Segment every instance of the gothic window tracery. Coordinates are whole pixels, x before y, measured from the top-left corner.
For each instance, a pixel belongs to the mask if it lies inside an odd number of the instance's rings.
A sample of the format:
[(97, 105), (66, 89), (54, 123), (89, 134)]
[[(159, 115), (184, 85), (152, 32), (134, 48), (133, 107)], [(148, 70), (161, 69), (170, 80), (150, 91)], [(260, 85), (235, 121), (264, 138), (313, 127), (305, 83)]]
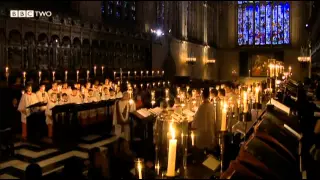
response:
[(290, 44), (290, 2), (272, 1), (238, 1), (238, 45), (275, 45)]

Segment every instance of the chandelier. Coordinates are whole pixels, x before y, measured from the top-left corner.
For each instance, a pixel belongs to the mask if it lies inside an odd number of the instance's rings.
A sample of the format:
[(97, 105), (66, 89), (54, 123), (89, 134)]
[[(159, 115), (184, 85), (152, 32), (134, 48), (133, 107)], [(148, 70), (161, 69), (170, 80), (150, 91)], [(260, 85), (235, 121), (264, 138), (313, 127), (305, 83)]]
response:
[(311, 62), (310, 52), (309, 54), (308, 49), (308, 48), (301, 47), (300, 54), (301, 55), (297, 58), (299, 62)]

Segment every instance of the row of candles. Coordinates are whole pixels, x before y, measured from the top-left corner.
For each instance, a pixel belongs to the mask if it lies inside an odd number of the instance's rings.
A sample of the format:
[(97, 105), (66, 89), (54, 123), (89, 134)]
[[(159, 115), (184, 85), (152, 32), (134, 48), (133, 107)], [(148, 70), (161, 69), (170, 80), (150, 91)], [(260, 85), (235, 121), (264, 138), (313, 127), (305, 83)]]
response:
[[(9, 69), (7, 66), (5, 69), (5, 75), (8, 79), (9, 75)], [(142, 77), (144, 73), (145, 74), (147, 75), (145, 76), (149, 76), (149, 71), (141, 71), (140, 74)], [(94, 66), (94, 76), (96, 76), (97, 72), (97, 66)], [(68, 78), (68, 72), (66, 69), (65, 74), (65, 82)], [(164, 75), (164, 71), (161, 71), (161, 74), (159, 70), (157, 71), (157, 75)], [(87, 79), (91, 78), (90, 77), (90, 70), (87, 70)], [(79, 75), (80, 71), (78, 70), (76, 71), (77, 77), (77, 82), (79, 79)], [(52, 76), (54, 82), (55, 79), (55, 71), (52, 71)], [(41, 78), (42, 70), (38, 72), (39, 78), (40, 80)], [(101, 70), (103, 76), (104, 73), (104, 66), (101, 66)], [(154, 70), (152, 70), (151, 72), (152, 78), (155, 74), (156, 75)], [(23, 75), (24, 79), (26, 77), (26, 73), (24, 70)], [(114, 77), (115, 79), (117, 73), (115, 70), (114, 73)], [(136, 76), (137, 75), (137, 71), (134, 71), (134, 75)], [(122, 76), (123, 71), (120, 71), (120, 75)], [(130, 71), (128, 71), (128, 78), (130, 75)]]
[[(153, 70), (152, 69), (151, 74), (152, 77), (156, 75), (164, 75), (164, 71), (160, 71), (162, 72), (160, 73), (159, 69), (155, 75), (155, 71)], [(149, 72), (148, 70), (146, 71), (140, 71), (140, 76), (143, 76), (145, 74), (147, 76), (149, 76)], [(114, 78), (116, 77), (117, 73), (115, 70), (113, 73), (114, 74)], [(131, 71), (127, 71), (128, 77), (130, 76)], [(125, 73), (120, 70), (119, 74), (120, 74), (121, 77), (123, 73)], [(133, 74), (134, 72), (134, 76), (136, 76), (138, 71), (134, 71)]]

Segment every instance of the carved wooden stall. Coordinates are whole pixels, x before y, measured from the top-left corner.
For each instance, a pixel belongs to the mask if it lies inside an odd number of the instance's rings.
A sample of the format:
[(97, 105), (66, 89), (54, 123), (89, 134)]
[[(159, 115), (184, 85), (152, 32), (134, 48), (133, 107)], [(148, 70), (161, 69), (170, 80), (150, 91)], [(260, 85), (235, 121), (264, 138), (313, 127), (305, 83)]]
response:
[(7, 65), (10, 70), (10, 75), (16, 74), (18, 76), (22, 76), (22, 71), (27, 71), (27, 78), (32, 75), (28, 73), (33, 71), (33, 76), (37, 76), (36, 72), (40, 70), (50, 78), (51, 71), (55, 70), (57, 76), (63, 77), (64, 71), (68, 70), (71, 78), (77, 69), (83, 72), (96, 66), (98, 75), (102, 75), (101, 66), (104, 66), (104, 74), (110, 74), (115, 69), (122, 68), (123, 70), (128, 69), (151, 69), (146, 61), (146, 57), (152, 58), (146, 55), (147, 52), (151, 52), (151, 39), (149, 34), (136, 33), (126, 29), (121, 29), (101, 24), (92, 24), (68, 17), (62, 17), (57, 14), (49, 18), (43, 17), (39, 19), (33, 18), (17, 19), (8, 17), (8, 13), (0, 14), (0, 36), (3, 37), (0, 41), (0, 65), (3, 66), (2, 71)]

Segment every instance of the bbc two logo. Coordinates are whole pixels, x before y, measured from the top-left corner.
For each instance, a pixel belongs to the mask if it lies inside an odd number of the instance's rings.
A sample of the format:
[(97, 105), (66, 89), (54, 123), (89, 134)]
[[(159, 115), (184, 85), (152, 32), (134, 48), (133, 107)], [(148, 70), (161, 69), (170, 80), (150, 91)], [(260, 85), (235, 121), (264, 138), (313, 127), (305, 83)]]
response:
[(26, 10), (10, 10), (10, 17), (13, 18), (25, 18), (42, 17), (50, 17), (52, 16), (52, 12), (50, 11), (42, 11)]

